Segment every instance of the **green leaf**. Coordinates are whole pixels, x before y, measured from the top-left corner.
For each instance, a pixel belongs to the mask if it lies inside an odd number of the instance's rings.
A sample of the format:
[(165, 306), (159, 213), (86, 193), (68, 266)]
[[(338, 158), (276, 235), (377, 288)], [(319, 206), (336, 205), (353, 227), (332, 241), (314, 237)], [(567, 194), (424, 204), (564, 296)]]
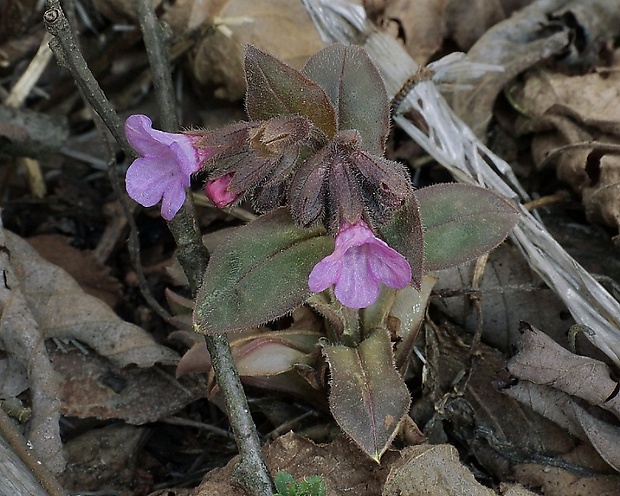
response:
[(203, 278), (203, 284), (198, 293), (194, 315), (194, 327), (197, 332), (208, 334), (232, 331), (263, 324), (288, 312), (301, 305), (310, 294), (307, 283), (309, 274), (316, 263), (334, 250), (334, 241), (322, 228), (304, 229), (296, 226), (285, 208), (280, 208), (234, 231), (218, 249), (214, 252)]
[(336, 133), (336, 118), (334, 110), (327, 96), (321, 87), (298, 71), (252, 45), (247, 45), (245, 53), (245, 71), (247, 88), (246, 93), (246, 110), (249, 117), (254, 120), (264, 120), (279, 116), (292, 115), (301, 115), (306, 117), (330, 138)]
[(374, 154), (382, 156), (385, 148), (385, 143), (389, 130), (389, 102), (383, 81), (377, 69), (363, 48), (353, 45), (345, 46), (336, 44), (323, 49), (308, 60), (301, 71), (323, 88), (336, 110), (338, 130), (356, 129), (362, 137), (362, 149)]
[(519, 213), (506, 199), (486, 189), (474, 186), (461, 184), (440, 184), (416, 191), (424, 230), (425, 260), (424, 266), (426, 271), (440, 270), (459, 265), (485, 254), (500, 244), (507, 236), (518, 221)]
[(424, 241), (425, 237), (417, 196), (411, 194), (407, 201), (395, 214), (391, 222), (379, 229), (381, 234), (389, 245), (404, 256), (410, 264), (412, 271), (412, 284), (416, 289), (420, 290), (424, 268)]
[(296, 496), (297, 490), (297, 484), (294, 479), (288, 472), (279, 471), (274, 478), (274, 482), (276, 489), (278, 492), (275, 496)]
[(356, 348), (331, 345), (325, 345), (323, 351), (330, 368), (330, 385), (329, 402), (330, 410), (339, 426), (368, 456), (378, 462), (393, 439), (402, 420), (407, 414), (410, 402), (409, 392), (402, 378), (395, 369), (391, 342), (387, 332), (378, 330)]

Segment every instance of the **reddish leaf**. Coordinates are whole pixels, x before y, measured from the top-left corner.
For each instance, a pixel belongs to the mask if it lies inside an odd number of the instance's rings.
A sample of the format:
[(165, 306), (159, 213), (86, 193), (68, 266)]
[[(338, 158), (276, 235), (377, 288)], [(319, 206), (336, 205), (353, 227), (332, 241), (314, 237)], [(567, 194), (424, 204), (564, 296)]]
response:
[(324, 345), (323, 352), (329, 365), (331, 375), (329, 401), (330, 410), (338, 424), (347, 435), (371, 458), (378, 462), (392, 441), (402, 420), (408, 412), (410, 401), (409, 392), (402, 378), (395, 369), (391, 343), (387, 332), (379, 330), (364, 340), (356, 349), (344, 346)]
[(246, 108), (248, 116), (254, 120), (263, 120), (288, 115), (302, 115), (311, 120), (313, 124), (324, 132), (328, 137), (332, 137), (336, 131), (336, 119), (334, 109), (322, 88), (301, 73), (270, 55), (249, 44), (246, 49), (245, 56), (245, 70), (247, 87), (246, 98)]
[(303, 69), (303, 73), (320, 85), (324, 89), (336, 110), (338, 130), (356, 129), (362, 137), (362, 149), (377, 155), (383, 155), (386, 140), (389, 130), (389, 111), (388, 98), (383, 81), (377, 69), (363, 48), (354, 45), (346, 46), (335, 44), (322, 50), (309, 59)]

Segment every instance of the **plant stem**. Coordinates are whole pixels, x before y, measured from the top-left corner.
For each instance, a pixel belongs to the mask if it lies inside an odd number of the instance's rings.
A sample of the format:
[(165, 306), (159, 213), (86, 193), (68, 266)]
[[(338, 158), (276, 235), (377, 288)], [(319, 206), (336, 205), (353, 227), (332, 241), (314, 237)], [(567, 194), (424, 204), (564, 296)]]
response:
[[(228, 418), (236, 440), (240, 455), (240, 460), (233, 472), (233, 480), (251, 494), (257, 496), (270, 496), (274, 493), (271, 478), (262, 455), (260, 440), (257, 433), (226, 335), (221, 334), (205, 337), (218, 384), (224, 397)], [(174, 98), (169, 57), (163, 38), (164, 31), (155, 14), (151, 0), (135, 0), (138, 12), (140, 25), (152, 73), (156, 99), (159, 107), (162, 127), (165, 131), (177, 131), (179, 126), (176, 114), (176, 103)], [(202, 242), (191, 198), (188, 194), (184, 207), (168, 224), (178, 246), (178, 259), (189, 281), (192, 295), (196, 296), (209, 260), (209, 252)]]

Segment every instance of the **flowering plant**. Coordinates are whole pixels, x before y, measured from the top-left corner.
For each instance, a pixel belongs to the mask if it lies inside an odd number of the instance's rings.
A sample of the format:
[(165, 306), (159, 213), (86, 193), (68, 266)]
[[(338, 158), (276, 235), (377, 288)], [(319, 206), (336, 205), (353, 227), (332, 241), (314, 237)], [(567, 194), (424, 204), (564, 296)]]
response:
[[(361, 47), (333, 45), (312, 56), (300, 72), (254, 47), (247, 47), (245, 58), (247, 120), (218, 129), (177, 134), (154, 131), (147, 116), (130, 116), (126, 128), (128, 139), (142, 156), (129, 167), (126, 182), (129, 195), (146, 207), (162, 201), (162, 216), (167, 219), (175, 215), (184, 201), (191, 175), (199, 171), (206, 180), (204, 192), (220, 208), (247, 200), (263, 216), (233, 232), (213, 254), (197, 297), (193, 317), (194, 329), (201, 333), (242, 332), (237, 343), (231, 342), (239, 363), (243, 360), (245, 378), (267, 378), (280, 387), (285, 373), (300, 394), (303, 387), (329, 390), (329, 407), (339, 425), (368, 455), (379, 461), (409, 409), (410, 397), (399, 371), (405, 370), (434, 280), (423, 273), (452, 266), (478, 257), (502, 242), (517, 221), (518, 213), (507, 201), (484, 189), (461, 185), (440, 185), (414, 191), (407, 168), (384, 157), (390, 115), (387, 95), (378, 71)], [(247, 329), (264, 324), (299, 307), (306, 302), (326, 318), (321, 331), (295, 330), (282, 335), (262, 331), (248, 335)], [(308, 368), (321, 371), (320, 361), (329, 366), (330, 382), (308, 372)]]

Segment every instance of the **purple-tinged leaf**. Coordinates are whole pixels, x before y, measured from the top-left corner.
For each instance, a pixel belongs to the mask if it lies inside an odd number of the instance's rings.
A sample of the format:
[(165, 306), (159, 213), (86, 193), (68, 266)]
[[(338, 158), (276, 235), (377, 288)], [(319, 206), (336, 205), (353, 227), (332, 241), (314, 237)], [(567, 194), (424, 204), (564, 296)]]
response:
[(323, 89), (300, 72), (250, 44), (245, 50), (245, 71), (247, 88), (246, 93), (246, 110), (249, 117), (254, 120), (264, 120), (276, 117), (290, 115), (300, 115), (306, 117), (318, 128), (331, 138), (336, 133), (336, 119), (334, 109)]
[(378, 462), (392, 441), (402, 420), (407, 414), (410, 402), (410, 394), (402, 378), (395, 369), (391, 342), (387, 333), (378, 329), (355, 349), (344, 346), (324, 345), (323, 352), (329, 365), (331, 378), (330, 382), (329, 405), (332, 414), (340, 427), (369, 457)]
[(336, 110), (338, 130), (356, 129), (362, 137), (361, 149), (377, 155), (383, 155), (387, 136), (389, 131), (389, 102), (383, 81), (378, 71), (364, 49), (355, 45), (345, 46), (336, 44), (323, 49), (308, 60), (302, 72), (324, 89)]
[(426, 271), (439, 270), (459, 265), (485, 254), (500, 244), (507, 236), (518, 221), (519, 213), (506, 199), (486, 189), (474, 186), (461, 184), (440, 184), (415, 191), (420, 207), (420, 214), (424, 228), (424, 239), (425, 257), (424, 266)]
[(426, 233), (423, 230), (417, 197), (413, 194), (409, 196), (406, 202), (394, 215), (394, 217), (389, 224), (380, 228), (380, 232), (389, 245), (404, 256), (410, 264), (412, 273), (412, 284), (416, 289), (420, 290), (423, 273), (425, 248), (424, 249)]
[(198, 292), (194, 314), (194, 327), (197, 332), (208, 334), (232, 331), (263, 324), (300, 306), (311, 293), (308, 287), (308, 277), (312, 269), (320, 260), (333, 251), (334, 243), (332, 236), (327, 236), (322, 228), (304, 229), (295, 225), (286, 209), (280, 208), (234, 231), (213, 254), (203, 279), (204, 283)]
[(258, 376), (267, 377), (283, 373), (292, 370), (296, 364), (311, 364), (315, 359), (311, 357), (317, 350), (317, 344), (321, 336), (319, 333), (311, 331), (273, 331), (271, 332), (259, 332), (241, 339), (231, 340), (231, 348), (240, 376)]

